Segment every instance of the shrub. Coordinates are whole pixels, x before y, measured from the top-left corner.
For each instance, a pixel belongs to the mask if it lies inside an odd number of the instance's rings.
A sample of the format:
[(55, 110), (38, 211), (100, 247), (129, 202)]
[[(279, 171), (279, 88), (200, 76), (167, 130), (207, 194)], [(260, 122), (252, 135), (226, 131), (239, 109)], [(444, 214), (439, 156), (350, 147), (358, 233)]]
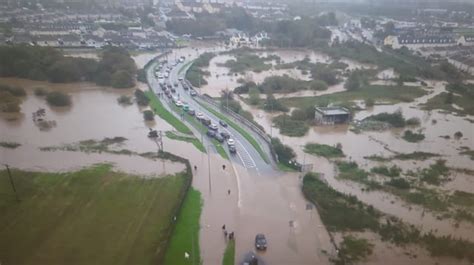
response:
[(148, 105), (150, 100), (149, 99), (142, 90), (138, 89), (136, 89), (134, 93), (136, 100), (137, 104), (141, 106), (146, 106)]
[(137, 72), (137, 80), (141, 82), (145, 83), (147, 82), (146, 77), (146, 73), (145, 69), (141, 68), (143, 69), (139, 69)]
[(327, 90), (328, 86), (329, 85), (325, 82), (321, 80), (314, 80), (310, 82), (310, 89), (313, 90), (319, 90), (317, 91)]
[(411, 118), (407, 120), (406, 121), (406, 125), (411, 126), (419, 126), (421, 123), (420, 119), (416, 117), (412, 117), (414, 118)]
[(454, 136), (457, 140), (458, 139), (462, 138), (463, 136), (462, 132), (458, 131), (454, 134)]
[(288, 110), (288, 108), (284, 105), (271, 94), (267, 94), (267, 97), (264, 103), (264, 107), (263, 105), (264, 110), (269, 111), (278, 111), (287, 112)]
[(154, 113), (150, 110), (146, 110), (143, 112), (143, 116), (146, 121), (150, 121), (154, 120)]
[(120, 96), (117, 100), (119, 104), (127, 105), (131, 105), (132, 103), (131, 97), (125, 95), (121, 95), (123, 96)]
[(387, 185), (392, 186), (399, 189), (410, 189), (410, 183), (406, 180), (402, 178), (394, 178), (385, 183)]
[(71, 105), (71, 100), (70, 96), (61, 92), (54, 91), (47, 94), (46, 99), (47, 103), (53, 106), (62, 107)]
[(404, 133), (404, 135), (402, 137), (403, 139), (409, 142), (416, 143), (414, 142), (419, 142), (425, 139), (425, 135), (421, 133), (415, 133), (410, 130), (406, 130)]
[(252, 105), (258, 105), (260, 102), (260, 93), (258, 89), (255, 87), (251, 87), (249, 91), (249, 104)]
[(38, 87), (34, 89), (34, 94), (39, 97), (42, 97), (47, 95), (48, 93), (46, 89), (42, 87)]
[(366, 100), (365, 98), (365, 103), (366, 107), (373, 107), (375, 104), (375, 102), (373, 98), (367, 98)]
[(291, 147), (288, 146), (283, 144), (278, 138), (273, 138), (272, 137), (271, 142), (273, 149), (278, 157), (278, 160), (283, 163), (288, 163), (288, 162), (296, 157), (296, 155)]
[(340, 245), (339, 257), (343, 260), (345, 264), (353, 264), (364, 259), (372, 254), (373, 247), (374, 245), (370, 243), (367, 239), (360, 239), (350, 235), (348, 236), (344, 236), (344, 238)]
[(8, 92), (12, 95), (16, 97), (21, 97), (26, 96), (26, 92), (24, 88), (16, 86), (2, 85), (4, 84), (0, 85), (0, 91), (3, 91)]
[(321, 156), (328, 158), (344, 157), (345, 156), (342, 150), (342, 148), (339, 148), (323, 144), (311, 143), (307, 143), (304, 148), (304, 152)]
[(406, 122), (401, 111), (397, 111), (393, 113), (386, 113), (388, 112), (381, 113), (367, 117), (366, 120), (374, 120), (382, 122), (386, 122), (394, 127), (398, 127), (398, 128), (406, 126)]
[(309, 129), (309, 127), (304, 121), (298, 120), (294, 120), (291, 116), (284, 114), (283, 114), (276, 117), (272, 120), (280, 130), (281, 134), (294, 137), (301, 136), (305, 135)]
[(385, 166), (381, 166), (372, 168), (371, 171), (373, 173), (383, 175), (390, 177), (397, 177), (400, 175), (401, 169), (395, 165), (390, 168), (389, 168)]

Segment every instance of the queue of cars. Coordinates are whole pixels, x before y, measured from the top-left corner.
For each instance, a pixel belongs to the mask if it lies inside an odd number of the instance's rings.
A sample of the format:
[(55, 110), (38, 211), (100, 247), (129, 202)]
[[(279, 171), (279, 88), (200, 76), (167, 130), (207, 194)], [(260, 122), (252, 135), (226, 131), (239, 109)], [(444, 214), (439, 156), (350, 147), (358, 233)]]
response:
[[(195, 116), (195, 118), (208, 128), (206, 135), (216, 140), (221, 143), (227, 142), (228, 149), (231, 154), (235, 154), (237, 151), (235, 144), (235, 142), (227, 131), (223, 131), (219, 132), (219, 128), (218, 124), (214, 123), (207, 117), (201, 112), (197, 112), (188, 106), (190, 105), (185, 102), (179, 99), (179, 94), (175, 96), (176, 92), (176, 88), (179, 86), (178, 82), (171, 83), (171, 81), (166, 82), (165, 79), (168, 78), (171, 67), (162, 62), (155, 68), (155, 77), (158, 78), (159, 85), (165, 96), (172, 100), (173, 104), (179, 108), (182, 108), (184, 112), (191, 116)], [(189, 94), (193, 97), (197, 95), (196, 91), (181, 77), (177, 79), (181, 82), (184, 91), (189, 91)], [(220, 120), (219, 125), (224, 128), (228, 126), (224, 121)], [(184, 61), (184, 58), (180, 58), (180, 62)], [(161, 73), (164, 69), (165, 74)]]

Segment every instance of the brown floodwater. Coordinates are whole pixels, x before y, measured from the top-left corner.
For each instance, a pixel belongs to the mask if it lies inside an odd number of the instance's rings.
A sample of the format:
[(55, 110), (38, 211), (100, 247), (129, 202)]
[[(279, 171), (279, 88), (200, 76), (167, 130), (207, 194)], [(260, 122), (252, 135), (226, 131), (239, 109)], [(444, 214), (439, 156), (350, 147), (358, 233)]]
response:
[[(89, 139), (101, 140), (106, 137), (122, 136), (128, 139), (121, 148), (131, 150), (139, 153), (157, 151), (156, 144), (147, 137), (148, 127), (164, 130), (172, 130), (168, 124), (159, 119), (152, 123), (145, 123), (141, 114), (142, 110), (135, 104), (126, 107), (118, 104), (116, 99), (121, 95), (133, 95), (133, 89), (121, 90), (100, 87), (87, 83), (65, 84), (51, 84), (44, 82), (2, 78), (0, 83), (19, 85), (26, 88), (27, 94), (21, 105), (21, 113), (17, 115), (0, 115), (0, 141), (18, 142), (23, 145), (16, 149), (9, 149), (1, 148), (1, 163), (8, 163), (12, 166), (32, 170), (45, 170), (62, 171), (78, 168), (96, 163), (108, 162), (114, 163), (119, 170), (133, 173), (151, 175), (174, 174), (184, 169), (184, 165), (169, 162), (163, 163), (136, 156), (130, 156), (106, 154), (90, 154), (71, 152), (43, 152), (38, 149), (42, 147), (63, 145)], [(47, 104), (44, 98), (35, 96), (32, 88), (41, 86), (51, 90), (61, 90), (66, 92), (71, 96), (72, 102), (71, 107), (62, 108), (52, 107)], [(46, 120), (55, 121), (55, 126), (46, 131), (39, 128), (32, 119), (32, 113), (43, 107), (46, 111)]]
[[(411, 130), (417, 130), (421, 128), (426, 137), (424, 141), (415, 144), (407, 142), (401, 138), (403, 130), (396, 129), (380, 132), (365, 132), (358, 134), (350, 131), (348, 125), (325, 126), (313, 126), (304, 137), (289, 137), (280, 134), (278, 128), (271, 128), (271, 118), (279, 114), (269, 114), (249, 106), (242, 102), (243, 108), (252, 112), (256, 121), (265, 128), (265, 131), (279, 137), (283, 143), (293, 147), (297, 154), (299, 161), (312, 164), (315, 171), (323, 173), (330, 185), (339, 191), (355, 195), (362, 201), (372, 205), (382, 211), (399, 217), (417, 226), (425, 231), (436, 230), (438, 234), (451, 235), (470, 239), (474, 238), (474, 225), (463, 221), (456, 229), (452, 219), (438, 220), (437, 215), (429, 212), (418, 206), (408, 205), (395, 196), (382, 192), (362, 192), (362, 186), (355, 183), (340, 181), (334, 178), (336, 173), (334, 164), (325, 159), (306, 154), (302, 150), (304, 145), (309, 142), (315, 142), (331, 145), (342, 144), (344, 152), (349, 160), (357, 162), (362, 168), (369, 170), (380, 163), (364, 159), (364, 156), (376, 155), (391, 156), (394, 152), (405, 153), (420, 151), (436, 153), (442, 155), (441, 159), (445, 159), (448, 166), (474, 170), (474, 165), (468, 156), (459, 155), (459, 146), (468, 146), (474, 150), (474, 130), (472, 124), (464, 118), (437, 111), (424, 111), (419, 109), (418, 105), (425, 102), (430, 98), (444, 91), (444, 83), (428, 81), (431, 85), (430, 94), (419, 98), (411, 103), (403, 103), (392, 105), (377, 105), (372, 108), (357, 112), (354, 118), (360, 120), (368, 116), (382, 112), (393, 112), (401, 109), (406, 118), (416, 117), (420, 119), (421, 123), (420, 127)], [(458, 190), (474, 192), (474, 177), (466, 174), (452, 172), (451, 176), (452, 180), (442, 188), (446, 190)], [(405, 170), (414, 170), (426, 167), (434, 163), (435, 159), (430, 159), (426, 161), (391, 161)], [(454, 140), (452, 135), (457, 131), (461, 131), (464, 135), (462, 139)], [(450, 135), (451, 139), (447, 140), (439, 136)], [(436, 123), (431, 122), (436, 119)]]

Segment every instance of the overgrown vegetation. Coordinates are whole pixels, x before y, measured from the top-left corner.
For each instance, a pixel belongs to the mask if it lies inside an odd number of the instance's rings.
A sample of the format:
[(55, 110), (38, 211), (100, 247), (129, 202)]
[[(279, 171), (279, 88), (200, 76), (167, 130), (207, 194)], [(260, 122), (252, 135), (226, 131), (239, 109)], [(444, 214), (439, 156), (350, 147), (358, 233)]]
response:
[(292, 119), (292, 117), (286, 114), (282, 114), (278, 116), (273, 118), (272, 121), (280, 130), (280, 134), (294, 137), (298, 137), (303, 136), (308, 132), (309, 128), (309, 126), (304, 121)]
[(384, 215), (373, 208), (359, 201), (356, 197), (343, 194), (333, 189), (320, 179), (318, 175), (314, 173), (307, 173), (303, 179), (303, 192), (306, 198), (315, 204), (323, 222), (329, 231), (360, 231), (369, 230), (378, 233), (384, 241), (389, 241), (397, 245), (403, 245), (415, 243), (423, 246), (434, 256), (447, 256), (474, 261), (474, 243), (463, 239), (455, 239), (449, 236), (438, 237), (431, 233), (423, 234), (415, 227), (407, 225), (395, 217)]
[(395, 165), (391, 167), (390, 168), (386, 166), (380, 166), (372, 168), (371, 171), (373, 173), (383, 175), (389, 177), (397, 177), (400, 175), (401, 169)]
[(446, 161), (444, 160), (437, 160), (435, 164), (430, 165), (430, 167), (423, 169), (420, 173), (420, 179), (423, 181), (433, 185), (439, 185), (447, 180), (446, 178), (448, 177), (449, 173), (449, 169), (446, 165)]
[[(443, 92), (429, 99), (426, 104), (422, 105), (422, 108), (426, 110), (431, 110), (438, 109), (448, 111), (454, 113), (458, 115), (474, 115), (474, 107), (471, 102), (474, 100), (474, 84), (465, 84), (457, 82), (456, 83), (448, 84), (446, 88), (448, 92)], [(457, 108), (453, 106), (456, 104)]]
[(225, 249), (224, 256), (223, 255), (222, 265), (234, 265), (235, 257), (235, 240), (231, 239), (233, 240), (229, 240)]
[(204, 153), (206, 153), (206, 149), (203, 144), (202, 142), (201, 142), (196, 138), (195, 137), (183, 136), (178, 135), (173, 132), (169, 131), (166, 131), (165, 133), (166, 137), (170, 138), (170, 139), (188, 142), (193, 144), (198, 150)]
[(304, 152), (328, 158), (334, 158), (343, 157), (345, 156), (340, 146), (335, 147), (323, 144), (311, 143), (307, 143), (304, 148)]
[(370, 243), (367, 239), (357, 238), (351, 235), (343, 236), (343, 240), (340, 245), (339, 254), (340, 261), (335, 264), (353, 264), (357, 262), (361, 261), (372, 254), (373, 247), (374, 245)]
[[(131, 105), (132, 103), (131, 97), (125, 95), (121, 95), (117, 100), (118, 103), (124, 105)], [(142, 104), (144, 104), (143, 102)]]
[(268, 70), (272, 67), (271, 64), (266, 64), (266, 62), (271, 61), (279, 58), (274, 56), (262, 57), (252, 53), (246, 49), (237, 49), (239, 50), (229, 51), (235, 56), (235, 60), (231, 59), (222, 64), (229, 69), (231, 73), (243, 73), (247, 71), (260, 72)]
[(375, 155), (368, 156), (364, 157), (366, 159), (376, 161), (385, 162), (383, 161), (400, 160), (426, 160), (431, 158), (441, 156), (438, 154), (430, 153), (426, 152), (416, 151), (415, 152), (409, 153), (399, 153), (390, 157), (386, 157)]
[(147, 121), (153, 121), (154, 119), (154, 115), (153, 111), (149, 110), (145, 110), (143, 113), (144, 120)]

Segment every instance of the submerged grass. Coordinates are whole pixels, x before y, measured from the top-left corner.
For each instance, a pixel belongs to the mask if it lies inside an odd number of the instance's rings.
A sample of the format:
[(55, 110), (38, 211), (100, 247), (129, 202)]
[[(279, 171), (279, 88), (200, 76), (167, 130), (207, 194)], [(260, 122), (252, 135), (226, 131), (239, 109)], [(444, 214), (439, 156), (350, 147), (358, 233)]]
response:
[(191, 143), (200, 151), (204, 153), (206, 153), (206, 149), (204, 146), (197, 138), (193, 137), (189, 137), (177, 135), (174, 133), (170, 131), (166, 131), (165, 133), (166, 137), (170, 138), (170, 139), (182, 141)]
[(8, 148), (11, 149), (15, 149), (22, 145), (20, 143), (12, 142), (0, 142), (0, 147)]

